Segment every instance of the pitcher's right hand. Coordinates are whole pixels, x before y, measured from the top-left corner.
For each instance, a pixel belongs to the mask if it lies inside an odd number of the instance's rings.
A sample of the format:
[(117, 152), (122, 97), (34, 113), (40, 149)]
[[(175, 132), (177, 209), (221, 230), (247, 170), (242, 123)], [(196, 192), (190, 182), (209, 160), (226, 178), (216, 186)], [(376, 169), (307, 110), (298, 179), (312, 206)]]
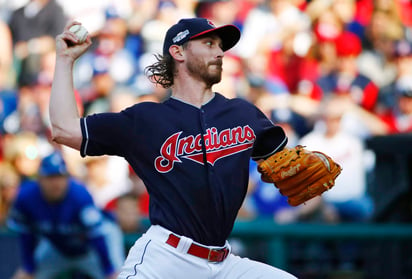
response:
[(89, 34), (87, 38), (83, 43), (80, 43), (75, 34), (69, 31), (71, 26), (76, 25), (81, 25), (81, 23), (74, 21), (70, 21), (65, 27), (63, 33), (59, 34), (56, 38), (56, 52), (57, 58), (61, 57), (63, 58), (67, 58), (73, 61), (73, 62), (84, 53), (85, 53), (92, 43), (90, 36)]

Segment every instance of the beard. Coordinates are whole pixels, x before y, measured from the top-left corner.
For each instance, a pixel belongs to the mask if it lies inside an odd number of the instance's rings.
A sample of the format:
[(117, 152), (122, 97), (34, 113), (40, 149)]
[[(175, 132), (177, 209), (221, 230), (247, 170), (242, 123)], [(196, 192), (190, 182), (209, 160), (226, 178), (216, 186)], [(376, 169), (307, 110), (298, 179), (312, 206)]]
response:
[(187, 68), (188, 70), (194, 78), (199, 80), (205, 82), (207, 88), (211, 88), (215, 84), (221, 82), (222, 72), (222, 60), (220, 59), (212, 62), (206, 63), (193, 55), (192, 60), (187, 61)]

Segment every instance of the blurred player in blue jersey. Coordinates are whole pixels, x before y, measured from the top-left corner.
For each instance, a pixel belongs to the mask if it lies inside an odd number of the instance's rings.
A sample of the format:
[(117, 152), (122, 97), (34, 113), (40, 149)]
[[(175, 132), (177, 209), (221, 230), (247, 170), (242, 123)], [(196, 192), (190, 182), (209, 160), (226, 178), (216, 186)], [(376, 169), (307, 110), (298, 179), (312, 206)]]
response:
[(42, 160), (40, 168), (38, 181), (28, 181), (22, 184), (10, 214), (8, 226), (19, 234), (21, 247), (21, 267), (16, 273), (13, 279), (52, 279), (63, 272), (75, 271), (95, 279), (108, 278), (115, 278), (123, 261), (124, 253), (122, 243), (122, 234), (117, 225), (102, 214), (94, 204), (92, 198), (84, 186), (69, 176), (65, 163), (60, 153), (54, 152)]
[(79, 23), (69, 23), (62, 34), (56, 38), (56, 64), (50, 104), (50, 116), (54, 141), (80, 150), (82, 156), (115, 155), (125, 158), (146, 186), (150, 197), (149, 215), (151, 226), (130, 250), (119, 277), (123, 279), (157, 278), (178, 279), (186, 278), (207, 279), (231, 278), (290, 279), (295, 277), (287, 272), (268, 265), (233, 255), (227, 239), (231, 232), (237, 215), (247, 192), (250, 157), (259, 160), (283, 149), (288, 140), (281, 127), (275, 125), (252, 104), (240, 99), (229, 99), (212, 90), (212, 86), (221, 81), (224, 52), (234, 46), (240, 38), (240, 30), (232, 25), (216, 27), (209, 20), (202, 18), (182, 19), (168, 30), (165, 37), (162, 55), (158, 55), (158, 61), (147, 68), (148, 74), (157, 84), (172, 90), (172, 97), (161, 103), (145, 102), (136, 104), (119, 113), (100, 113), (81, 118), (78, 113), (73, 93), (73, 79), (72, 72), (74, 61), (91, 46), (90, 37), (82, 44), (70, 30), (71, 26)]

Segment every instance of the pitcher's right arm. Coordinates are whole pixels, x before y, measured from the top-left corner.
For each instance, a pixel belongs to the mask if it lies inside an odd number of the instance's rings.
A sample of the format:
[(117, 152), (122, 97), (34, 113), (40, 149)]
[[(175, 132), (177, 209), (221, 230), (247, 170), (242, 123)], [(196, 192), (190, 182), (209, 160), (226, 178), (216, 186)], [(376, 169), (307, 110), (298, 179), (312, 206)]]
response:
[(83, 54), (91, 46), (91, 40), (89, 36), (84, 43), (79, 43), (76, 37), (69, 29), (72, 25), (81, 24), (77, 22), (69, 22), (64, 29), (63, 33), (56, 37), (56, 60), (54, 76), (52, 86), (49, 106), (49, 110), (52, 132), (52, 139), (57, 143), (69, 146), (75, 149), (80, 150), (82, 140), (82, 136), (80, 124), (80, 116), (78, 111), (74, 94), (73, 75), (73, 68), (75, 60)]

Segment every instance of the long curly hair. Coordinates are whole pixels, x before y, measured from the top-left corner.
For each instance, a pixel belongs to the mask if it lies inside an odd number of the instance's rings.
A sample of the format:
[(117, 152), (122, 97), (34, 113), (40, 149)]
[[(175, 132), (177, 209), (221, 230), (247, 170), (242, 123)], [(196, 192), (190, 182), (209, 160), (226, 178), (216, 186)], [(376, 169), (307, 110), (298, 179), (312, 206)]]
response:
[(150, 65), (145, 68), (145, 73), (151, 82), (161, 85), (164, 88), (170, 88), (174, 83), (174, 77), (176, 73), (175, 65), (175, 61), (171, 55), (164, 55), (156, 54), (155, 57), (158, 61)]

